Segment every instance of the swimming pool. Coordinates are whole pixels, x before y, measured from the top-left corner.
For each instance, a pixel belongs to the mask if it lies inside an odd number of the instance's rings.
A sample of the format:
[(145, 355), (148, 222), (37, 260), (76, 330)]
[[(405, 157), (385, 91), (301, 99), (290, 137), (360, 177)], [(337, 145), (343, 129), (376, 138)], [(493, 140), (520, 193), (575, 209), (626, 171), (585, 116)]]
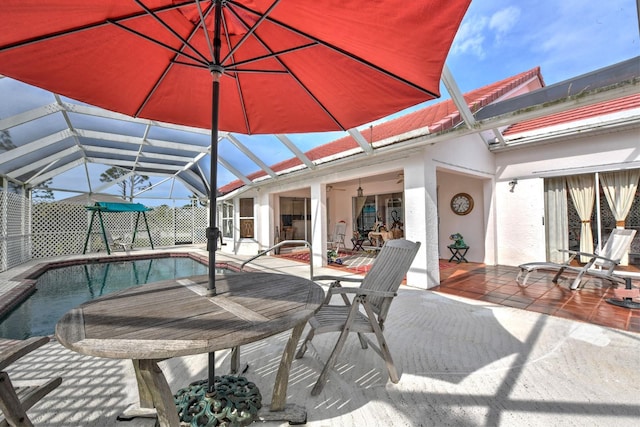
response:
[[(188, 257), (163, 257), (158, 258), (89, 263), (49, 269), (37, 278), (36, 291), (0, 321), (0, 337), (15, 339), (25, 339), (31, 336), (53, 334), (57, 322), (66, 312), (82, 303), (119, 290), (152, 282), (190, 276), (207, 274), (208, 267), (200, 262)], [(233, 270), (219, 268), (215, 270), (219, 274), (227, 274)]]

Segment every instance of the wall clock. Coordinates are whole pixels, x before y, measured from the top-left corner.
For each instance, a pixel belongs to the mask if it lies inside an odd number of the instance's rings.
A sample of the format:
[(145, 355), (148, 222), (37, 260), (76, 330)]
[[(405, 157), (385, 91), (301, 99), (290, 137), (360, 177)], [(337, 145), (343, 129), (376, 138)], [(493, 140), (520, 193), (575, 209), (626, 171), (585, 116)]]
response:
[(459, 215), (465, 215), (471, 212), (473, 208), (474, 204), (473, 198), (469, 194), (465, 193), (458, 193), (452, 197), (451, 202), (451, 208), (453, 212)]

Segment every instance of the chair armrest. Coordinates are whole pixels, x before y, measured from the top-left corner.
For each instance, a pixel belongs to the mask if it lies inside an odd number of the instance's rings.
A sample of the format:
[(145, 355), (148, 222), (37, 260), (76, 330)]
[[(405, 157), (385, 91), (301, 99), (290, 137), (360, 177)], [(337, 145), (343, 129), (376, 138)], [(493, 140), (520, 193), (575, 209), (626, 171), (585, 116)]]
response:
[(17, 360), (50, 341), (50, 338), (45, 336), (34, 337), (24, 340), (16, 340), (0, 339), (0, 370), (4, 370), (8, 366)]
[(315, 276), (310, 279), (313, 281), (329, 281), (342, 282), (340, 281), (349, 282), (362, 282), (363, 278), (351, 277), (332, 276), (328, 275), (322, 275), (320, 276)]
[(358, 288), (345, 288), (339, 287), (341, 288), (334, 288), (333, 291), (336, 294), (354, 294), (357, 296), (362, 296), (362, 295), (366, 296), (387, 297), (394, 297), (398, 294), (394, 292), (389, 292)]
[(583, 256), (585, 257), (601, 259), (612, 263), (616, 265), (620, 263), (620, 260), (614, 260), (597, 254), (581, 252), (582, 251), (577, 251), (562, 249), (558, 249), (559, 252), (565, 252), (573, 255), (573, 257), (578, 256)]

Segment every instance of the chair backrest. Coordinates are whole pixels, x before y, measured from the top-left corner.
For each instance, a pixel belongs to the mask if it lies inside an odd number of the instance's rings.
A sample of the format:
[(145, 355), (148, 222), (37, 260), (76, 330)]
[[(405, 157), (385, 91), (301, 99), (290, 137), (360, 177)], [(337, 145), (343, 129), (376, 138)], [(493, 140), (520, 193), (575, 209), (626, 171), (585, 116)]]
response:
[[(630, 248), (631, 243), (636, 233), (636, 230), (622, 229), (615, 228), (612, 231), (608, 239), (599, 254), (600, 255), (618, 262), (626, 255)], [(604, 260), (598, 260), (593, 263), (596, 265), (609, 268), (611, 263)]]
[(332, 241), (335, 242), (344, 242), (344, 240), (346, 233), (346, 223), (347, 222), (341, 221), (337, 223), (336, 224), (334, 230), (334, 234), (332, 237)]
[[(410, 267), (420, 247), (421, 242), (414, 242), (404, 239), (396, 239), (385, 242), (368, 273), (364, 277), (361, 288), (380, 291), (393, 292), (397, 291)], [(377, 297), (368, 299), (374, 310), (378, 316), (380, 323), (384, 322), (392, 299)]]

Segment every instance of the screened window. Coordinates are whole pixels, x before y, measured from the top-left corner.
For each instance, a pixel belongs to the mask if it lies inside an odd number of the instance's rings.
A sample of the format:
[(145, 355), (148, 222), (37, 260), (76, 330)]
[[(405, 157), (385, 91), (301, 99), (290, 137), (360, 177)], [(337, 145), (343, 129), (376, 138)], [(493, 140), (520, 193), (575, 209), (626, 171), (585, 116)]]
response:
[(219, 207), (219, 212), (218, 216), (223, 238), (233, 238), (233, 215), (234, 211), (233, 204), (228, 202), (223, 202)]
[(254, 238), (254, 203), (253, 198), (241, 198), (239, 201), (240, 229), (240, 238)]

